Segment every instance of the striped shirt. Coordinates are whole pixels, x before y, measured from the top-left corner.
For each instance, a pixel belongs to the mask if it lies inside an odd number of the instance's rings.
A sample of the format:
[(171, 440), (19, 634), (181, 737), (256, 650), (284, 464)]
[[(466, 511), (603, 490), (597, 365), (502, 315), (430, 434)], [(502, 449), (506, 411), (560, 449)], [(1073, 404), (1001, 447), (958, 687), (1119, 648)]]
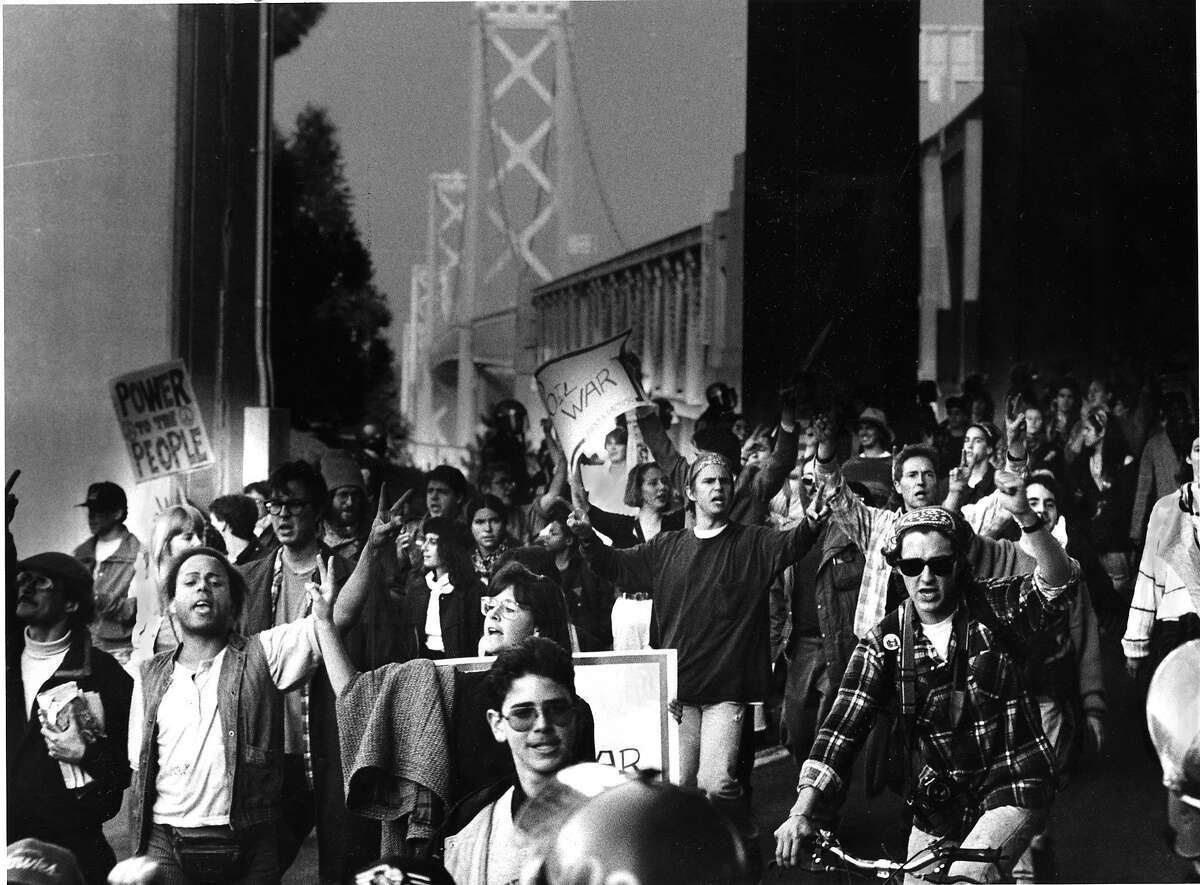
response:
[(1159, 499), (1152, 511), (1146, 537), (1146, 545), (1140, 562), (1122, 645), (1125, 656), (1131, 660), (1149, 656), (1151, 634), (1156, 620), (1176, 620), (1189, 613), (1200, 613), (1200, 554), (1189, 515), (1179, 509), (1177, 491)]
[[(967, 807), (977, 814), (1000, 806), (1046, 807), (1054, 796), (1053, 753), (1041, 729), (1039, 708), (1022, 686), (1021, 662), (1001, 646), (991, 628), (971, 617), (967, 627), (968, 680), (966, 701), (957, 728), (952, 723), (949, 712), (955, 656), (963, 653), (952, 635), (947, 660), (940, 658), (918, 624), (914, 625), (916, 699), (915, 740), (924, 766), (917, 779), (936, 771), (948, 776), (967, 798)], [(876, 713), (900, 693), (898, 652), (895, 637), (886, 640), (882, 627), (875, 628), (855, 649), (833, 706), (802, 769), (799, 784), (825, 791), (841, 785), (850, 774), (854, 758), (871, 728)], [(1072, 578), (1062, 587), (1047, 587), (1039, 574), (972, 582), (967, 588), (1024, 642), (1064, 627), (1069, 599), (1078, 585), (1078, 566), (1072, 561)]]

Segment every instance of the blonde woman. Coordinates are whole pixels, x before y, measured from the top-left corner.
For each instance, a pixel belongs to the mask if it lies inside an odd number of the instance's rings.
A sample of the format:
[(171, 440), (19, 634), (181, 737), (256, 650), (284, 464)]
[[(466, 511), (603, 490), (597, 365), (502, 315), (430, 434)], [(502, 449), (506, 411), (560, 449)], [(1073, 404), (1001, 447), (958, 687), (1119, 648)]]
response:
[(137, 605), (137, 620), (132, 637), (133, 649), (131, 661), (135, 662), (148, 659), (160, 652), (175, 648), (179, 643), (175, 626), (166, 612), (163, 587), (170, 561), (176, 554), (191, 548), (203, 546), (206, 523), (205, 517), (197, 508), (184, 504), (169, 507), (158, 514), (153, 527), (150, 546), (134, 580), (132, 591), (136, 593)]

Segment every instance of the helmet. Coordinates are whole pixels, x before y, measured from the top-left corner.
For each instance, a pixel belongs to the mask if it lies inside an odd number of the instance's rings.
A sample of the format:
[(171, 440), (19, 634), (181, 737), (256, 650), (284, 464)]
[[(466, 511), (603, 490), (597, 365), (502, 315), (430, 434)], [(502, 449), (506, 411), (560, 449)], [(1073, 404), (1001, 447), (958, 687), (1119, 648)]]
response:
[[(546, 842), (537, 880), (545, 885), (599, 885), (618, 881), (625, 885), (659, 885), (663, 883), (748, 883), (752, 881), (745, 848), (733, 825), (701, 794), (671, 785), (641, 779), (625, 781), (590, 798), (583, 797), (574, 810), (559, 797), (554, 800), (569, 815)], [(570, 778), (572, 769), (567, 769), (558, 776)], [(525, 829), (525, 809), (519, 825)]]
[(359, 445), (363, 449), (376, 454), (385, 454), (387, 450), (387, 427), (381, 422), (368, 419), (361, 424), (356, 432), (356, 439)]
[(705, 395), (710, 406), (718, 410), (731, 412), (736, 409), (738, 401), (737, 391), (723, 382), (715, 382), (707, 386)]
[(1188, 796), (1200, 807), (1200, 694), (1196, 687), (1200, 682), (1200, 640), (1193, 640), (1178, 647), (1165, 657), (1156, 669), (1147, 693), (1146, 709), (1148, 729), (1162, 766), (1164, 786)]
[(492, 424), (499, 432), (506, 432), (512, 435), (519, 435), (524, 433), (527, 425), (527, 410), (520, 402), (514, 399), (505, 399), (495, 404), (492, 410)]

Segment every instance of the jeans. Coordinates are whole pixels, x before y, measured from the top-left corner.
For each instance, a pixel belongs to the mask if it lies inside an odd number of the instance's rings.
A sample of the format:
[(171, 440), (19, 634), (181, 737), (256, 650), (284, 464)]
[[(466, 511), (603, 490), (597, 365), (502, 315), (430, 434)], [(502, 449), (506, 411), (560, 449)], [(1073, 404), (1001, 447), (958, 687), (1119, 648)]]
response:
[(680, 785), (686, 788), (697, 789), (706, 794), (715, 805), (728, 815), (744, 838), (756, 836), (756, 829), (744, 798), (744, 791), (737, 777), (737, 769), (747, 705), (737, 702), (721, 702), (707, 705), (682, 705), (682, 719), (680, 727)]
[[(948, 872), (953, 876), (964, 876), (976, 882), (991, 883), (1008, 878), (1014, 866), (1034, 836), (1044, 828), (1048, 817), (1047, 809), (1031, 809), (1012, 806), (1003, 806), (985, 812), (960, 844), (965, 848), (999, 848), (1002, 854), (1000, 860), (994, 863), (960, 861), (953, 863)], [(938, 841), (938, 838), (922, 831), (914, 825), (910, 832), (907, 851), (909, 857), (921, 849)], [(926, 880), (907, 874), (904, 885), (922, 885)]]
[(818, 731), (831, 706), (838, 687), (830, 685), (821, 637), (800, 636), (795, 638), (795, 650), (788, 666), (781, 721), (781, 739), (795, 761), (800, 765), (807, 758)]
[[(229, 885), (269, 885), (280, 881), (281, 875), (276, 858), (276, 836), (273, 824), (263, 824), (252, 828), (243, 835), (242, 877), (232, 881)], [(158, 865), (158, 872), (154, 880), (157, 885), (194, 885), (193, 881), (184, 873), (176, 858), (169, 833), (162, 825), (154, 824), (151, 829), (146, 856)]]
[[(1059, 739), (1062, 730), (1063, 718), (1062, 710), (1056, 700), (1040, 695), (1037, 699), (1039, 706), (1043, 730), (1056, 755), (1059, 753)], [(1038, 880), (1034, 854), (1035, 845), (1031, 844), (1021, 855), (1011, 873), (1016, 882), (1034, 882)], [(1048, 819), (1046, 824), (1032, 838), (1039, 840), (1036, 844), (1039, 850), (1048, 851), (1050, 845)]]
[(637, 600), (618, 597), (614, 602), (611, 612), (611, 621), (614, 651), (638, 651), (648, 648), (650, 620), (653, 600)]

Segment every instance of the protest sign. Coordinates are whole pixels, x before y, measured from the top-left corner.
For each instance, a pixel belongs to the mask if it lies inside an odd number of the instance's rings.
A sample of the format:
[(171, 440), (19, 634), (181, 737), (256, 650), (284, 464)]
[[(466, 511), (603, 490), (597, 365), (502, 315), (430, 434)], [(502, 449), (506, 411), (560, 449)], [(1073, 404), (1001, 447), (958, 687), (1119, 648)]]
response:
[(639, 380), (631, 375), (623, 359), (624, 345), (632, 331), (628, 330), (612, 338), (544, 362), (534, 373), (540, 396), (570, 463), (574, 462), (585, 439), (596, 427), (637, 406), (648, 402)]
[(215, 461), (187, 370), (182, 360), (174, 360), (115, 378), (110, 383), (110, 392), (138, 483), (212, 466)]
[[(596, 761), (629, 772), (657, 769), (665, 780), (677, 782), (679, 771), (679, 726), (667, 710), (667, 702), (676, 695), (677, 654), (674, 649), (649, 650), (637, 652), (603, 652), (577, 653), (573, 656), (577, 694), (590, 704), (595, 724)], [(493, 658), (464, 658), (439, 661), (438, 666), (452, 666), (461, 671), (478, 672), (490, 669)]]

